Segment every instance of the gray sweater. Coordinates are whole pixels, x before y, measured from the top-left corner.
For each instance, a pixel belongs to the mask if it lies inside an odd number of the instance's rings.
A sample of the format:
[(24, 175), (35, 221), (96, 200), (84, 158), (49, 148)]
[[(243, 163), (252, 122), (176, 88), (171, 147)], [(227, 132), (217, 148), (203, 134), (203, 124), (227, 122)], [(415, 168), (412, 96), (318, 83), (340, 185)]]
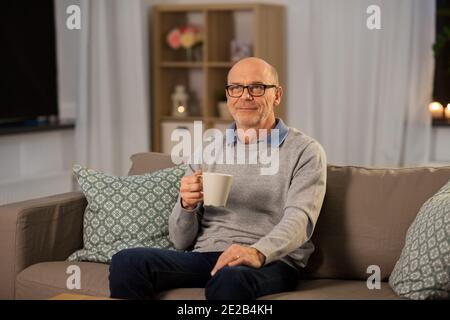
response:
[[(260, 164), (222, 164), (202, 165), (202, 170), (230, 174), (234, 175), (233, 182), (226, 206), (222, 207), (204, 206), (202, 202), (193, 210), (182, 209), (179, 198), (169, 219), (169, 236), (176, 248), (183, 250), (192, 249), (197, 252), (225, 251), (233, 243), (254, 247), (266, 256), (265, 264), (281, 260), (299, 269), (306, 266), (309, 257), (314, 250), (314, 246), (310, 240), (324, 199), (326, 184), (326, 158), (324, 150), (318, 142), (296, 129), (286, 127), (279, 118), (277, 127), (284, 127), (285, 134), (280, 134), (279, 159), (279, 169), (276, 175), (261, 175)], [(250, 156), (255, 151), (255, 144), (246, 145), (242, 144)], [(190, 165), (185, 175), (191, 175), (198, 166)]]

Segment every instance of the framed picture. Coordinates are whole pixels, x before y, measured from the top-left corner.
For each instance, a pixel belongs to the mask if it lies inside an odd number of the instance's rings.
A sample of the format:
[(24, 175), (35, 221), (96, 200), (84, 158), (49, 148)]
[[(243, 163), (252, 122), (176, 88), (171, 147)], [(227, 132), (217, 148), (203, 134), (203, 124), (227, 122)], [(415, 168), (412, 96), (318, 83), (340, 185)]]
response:
[(230, 45), (231, 51), (230, 53), (231, 57), (231, 61), (236, 62), (246, 57), (250, 57), (252, 54), (252, 47), (250, 43), (238, 40), (232, 40), (231, 43), (231, 47)]

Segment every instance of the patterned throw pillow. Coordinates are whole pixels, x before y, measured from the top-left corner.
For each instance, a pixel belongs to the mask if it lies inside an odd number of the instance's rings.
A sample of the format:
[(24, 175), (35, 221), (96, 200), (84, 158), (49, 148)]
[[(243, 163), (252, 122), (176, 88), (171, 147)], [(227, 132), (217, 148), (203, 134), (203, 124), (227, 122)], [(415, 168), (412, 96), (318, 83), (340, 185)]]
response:
[(406, 298), (415, 299), (448, 299), (450, 290), (450, 181), (433, 196), (424, 203), (414, 221), (407, 231), (405, 245), (399, 258), (389, 279), (389, 283), (393, 290), (399, 295)]
[(75, 165), (73, 171), (88, 202), (84, 215), (83, 228), (84, 248), (75, 252), (69, 256), (68, 261), (88, 261), (110, 263), (112, 256), (117, 252), (126, 248), (145, 247), (175, 249), (168, 238), (168, 218), (178, 198), (180, 181), (185, 172), (186, 167), (182, 165), (161, 170), (150, 174), (121, 177), (113, 176), (77, 165)]

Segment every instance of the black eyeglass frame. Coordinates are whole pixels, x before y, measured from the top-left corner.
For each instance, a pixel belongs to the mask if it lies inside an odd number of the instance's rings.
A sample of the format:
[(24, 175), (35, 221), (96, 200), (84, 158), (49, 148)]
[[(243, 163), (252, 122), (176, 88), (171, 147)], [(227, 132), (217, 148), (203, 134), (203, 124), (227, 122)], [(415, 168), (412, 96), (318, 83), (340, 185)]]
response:
[[(248, 93), (253, 97), (260, 97), (264, 95), (266, 91), (267, 88), (277, 88), (280, 86), (271, 84), (270, 85), (266, 84), (258, 83), (254, 83), (256, 84), (250, 84), (246, 86), (241, 85), (237, 84), (233, 84), (227, 85), (225, 87), (226, 90), (228, 95), (233, 98), (240, 98), (243, 94), (246, 88), (247, 88)], [(253, 87), (251, 86), (262, 86), (265, 88), (264, 89), (263, 93), (259, 95), (255, 95), (250, 92), (249, 87)], [(232, 86), (237, 86), (242, 87), (242, 93), (238, 96), (234, 96), (230, 94), (229, 89), (230, 87), (234, 87)]]

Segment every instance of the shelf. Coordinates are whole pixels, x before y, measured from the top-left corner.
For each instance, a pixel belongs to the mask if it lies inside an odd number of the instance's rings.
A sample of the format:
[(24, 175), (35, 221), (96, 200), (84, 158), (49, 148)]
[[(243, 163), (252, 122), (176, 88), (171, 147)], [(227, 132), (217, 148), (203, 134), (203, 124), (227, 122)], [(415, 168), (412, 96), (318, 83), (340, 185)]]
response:
[(65, 120), (61, 120), (53, 123), (40, 123), (31, 121), (27, 123), (26, 122), (22, 123), (14, 124), (4, 124), (0, 125), (0, 136), (5, 135), (17, 134), (30, 133), (43, 132), (61, 130), (70, 130), (75, 128), (75, 121), (69, 120), (63, 121)]
[(245, 10), (243, 11), (255, 10), (260, 7), (265, 6), (271, 8), (282, 8), (282, 5), (272, 4), (267, 4), (267, 5), (256, 3), (211, 3), (207, 4), (194, 4), (162, 5), (158, 5), (158, 10), (164, 13), (169, 12), (178, 12), (195, 11), (199, 12), (210, 11), (232, 11)]
[(166, 116), (162, 116), (161, 119), (163, 121), (184, 122), (202, 121), (205, 120), (201, 117), (184, 117)]
[(207, 66), (209, 67), (220, 68), (231, 68), (234, 64), (234, 62), (207, 62)]
[(432, 122), (432, 126), (435, 127), (450, 127), (450, 119), (433, 119)]
[(231, 68), (234, 64), (234, 62), (221, 61), (213, 62), (205, 62), (207, 63), (199, 62), (194, 62), (172, 61), (165, 61), (160, 63), (160, 67), (167, 68), (201, 68), (205, 66), (207, 67), (216, 68)]
[(235, 120), (233, 119), (228, 119), (217, 117), (208, 117), (206, 120), (210, 122), (225, 123), (230, 123), (230, 124)]
[(228, 119), (217, 117), (204, 117), (206, 118), (198, 117), (185, 117), (165, 116), (161, 116), (161, 121), (165, 122), (169, 121), (174, 122), (187, 122), (200, 121), (204, 121), (218, 123), (230, 123), (234, 121), (233, 119)]
[(204, 66), (202, 62), (178, 62), (168, 61), (166, 62), (162, 62), (160, 63), (160, 67), (169, 68), (201, 68)]

